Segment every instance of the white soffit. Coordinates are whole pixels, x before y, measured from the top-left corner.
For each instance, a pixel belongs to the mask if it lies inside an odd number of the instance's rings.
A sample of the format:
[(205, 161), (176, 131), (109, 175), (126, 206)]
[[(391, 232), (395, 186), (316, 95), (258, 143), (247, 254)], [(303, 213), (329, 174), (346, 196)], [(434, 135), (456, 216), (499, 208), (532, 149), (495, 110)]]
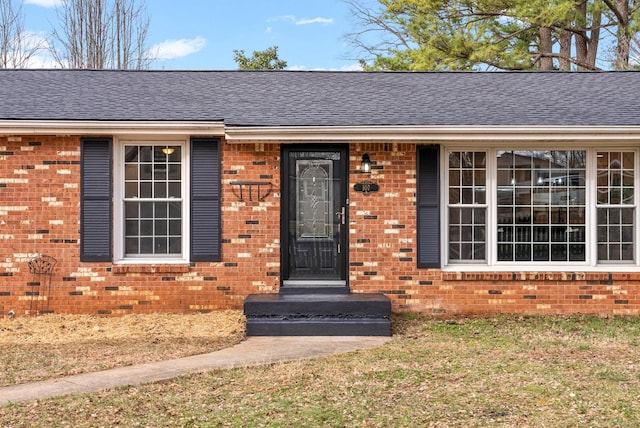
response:
[(541, 142), (620, 143), (640, 143), (640, 126), (603, 126), (571, 127), (553, 126), (547, 127), (503, 126), (499, 127), (411, 126), (312, 126), (242, 127), (226, 126), (220, 121), (215, 122), (111, 121), (44, 121), (0, 120), (0, 135), (66, 135), (99, 136), (172, 135), (209, 136), (224, 137), (228, 143), (237, 143), (320, 142), (385, 141), (427, 143), (492, 143), (507, 142), (518, 143)]
[(583, 143), (618, 142), (640, 142), (640, 126), (628, 127), (597, 126), (583, 127), (522, 127), (518, 126), (504, 127), (404, 126), (386, 126), (336, 127), (327, 126), (317, 127), (281, 127), (225, 127), (225, 140), (230, 143), (273, 142), (323, 142), (352, 141), (400, 141), (421, 143), (462, 142), (470, 143), (507, 142), (577, 142)]
[(109, 121), (35, 121), (13, 120), (0, 120), (0, 135), (81, 135), (85, 136), (98, 135), (118, 136), (123, 135), (163, 135), (224, 136), (224, 122), (171, 122)]

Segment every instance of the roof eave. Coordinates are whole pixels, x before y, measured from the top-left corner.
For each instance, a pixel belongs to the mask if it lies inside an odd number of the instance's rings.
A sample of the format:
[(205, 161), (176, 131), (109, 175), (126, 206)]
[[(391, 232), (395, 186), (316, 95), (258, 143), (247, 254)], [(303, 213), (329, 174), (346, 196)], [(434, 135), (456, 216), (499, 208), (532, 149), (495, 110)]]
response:
[(224, 123), (220, 121), (127, 121), (91, 121), (77, 120), (73, 121), (47, 120), (0, 120), (0, 135), (81, 135), (85, 136), (100, 135), (118, 136), (123, 135), (143, 135), (160, 134), (165, 135), (224, 136)]
[(528, 142), (532, 141), (563, 142), (579, 141), (583, 143), (612, 142), (640, 142), (640, 126), (383, 126), (281, 126), (225, 127), (225, 140), (230, 143), (271, 142), (294, 142), (298, 141), (311, 142), (370, 141), (397, 141), (426, 143), (455, 142), (477, 143), (496, 142)]
[(243, 143), (262, 142), (266, 143), (289, 142), (327, 142), (370, 141), (374, 142), (393, 141), (424, 143), (458, 142), (463, 143), (509, 142), (513, 143), (542, 142), (572, 142), (591, 143), (640, 142), (640, 126), (408, 126), (392, 125), (352, 126), (227, 126), (221, 121), (91, 121), (77, 120), (71, 121), (49, 120), (0, 120), (0, 135), (78, 135), (89, 136), (96, 135), (105, 136), (166, 135), (215, 136), (224, 137), (228, 143)]

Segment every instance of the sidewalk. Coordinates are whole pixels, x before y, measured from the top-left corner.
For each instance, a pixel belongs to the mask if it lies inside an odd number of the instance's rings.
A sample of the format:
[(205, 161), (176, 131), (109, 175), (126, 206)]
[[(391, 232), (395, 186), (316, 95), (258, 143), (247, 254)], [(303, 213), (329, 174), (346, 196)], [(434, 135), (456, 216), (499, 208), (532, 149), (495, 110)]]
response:
[(390, 337), (366, 336), (294, 336), (270, 337), (250, 337), (235, 346), (211, 353), (165, 361), (118, 368), (102, 371), (31, 383), (0, 388), (0, 407), (12, 403), (48, 398), (60, 395), (95, 392), (110, 388), (166, 380), (185, 374), (207, 370), (240, 367), (319, 357), (381, 346), (388, 341)]

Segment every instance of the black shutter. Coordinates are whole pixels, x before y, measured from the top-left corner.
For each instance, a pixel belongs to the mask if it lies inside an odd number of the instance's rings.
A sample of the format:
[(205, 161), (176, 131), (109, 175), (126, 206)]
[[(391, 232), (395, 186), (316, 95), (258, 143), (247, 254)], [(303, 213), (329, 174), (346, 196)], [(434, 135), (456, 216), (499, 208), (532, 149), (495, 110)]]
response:
[(80, 260), (84, 262), (95, 261), (112, 261), (112, 253), (112, 142), (110, 138), (87, 138), (81, 140), (81, 174), (80, 191), (81, 195), (80, 248)]
[(220, 143), (219, 139), (203, 138), (191, 139), (191, 257), (191, 261), (221, 261), (221, 218), (220, 195)]
[(425, 268), (437, 268), (441, 267), (440, 242), (440, 201), (439, 146), (418, 147), (417, 160), (417, 234), (418, 256), (418, 267)]

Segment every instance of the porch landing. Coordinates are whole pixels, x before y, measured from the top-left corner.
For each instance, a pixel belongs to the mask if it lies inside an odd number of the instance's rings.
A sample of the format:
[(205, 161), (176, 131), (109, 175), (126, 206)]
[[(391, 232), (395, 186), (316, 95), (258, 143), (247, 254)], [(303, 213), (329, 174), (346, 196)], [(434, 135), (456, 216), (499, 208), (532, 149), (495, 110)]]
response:
[(247, 319), (246, 332), (247, 336), (391, 336), (390, 316), (391, 312), (391, 300), (382, 294), (367, 293), (359, 294), (316, 294), (302, 293), (300, 294), (251, 294), (244, 301), (244, 313)]

